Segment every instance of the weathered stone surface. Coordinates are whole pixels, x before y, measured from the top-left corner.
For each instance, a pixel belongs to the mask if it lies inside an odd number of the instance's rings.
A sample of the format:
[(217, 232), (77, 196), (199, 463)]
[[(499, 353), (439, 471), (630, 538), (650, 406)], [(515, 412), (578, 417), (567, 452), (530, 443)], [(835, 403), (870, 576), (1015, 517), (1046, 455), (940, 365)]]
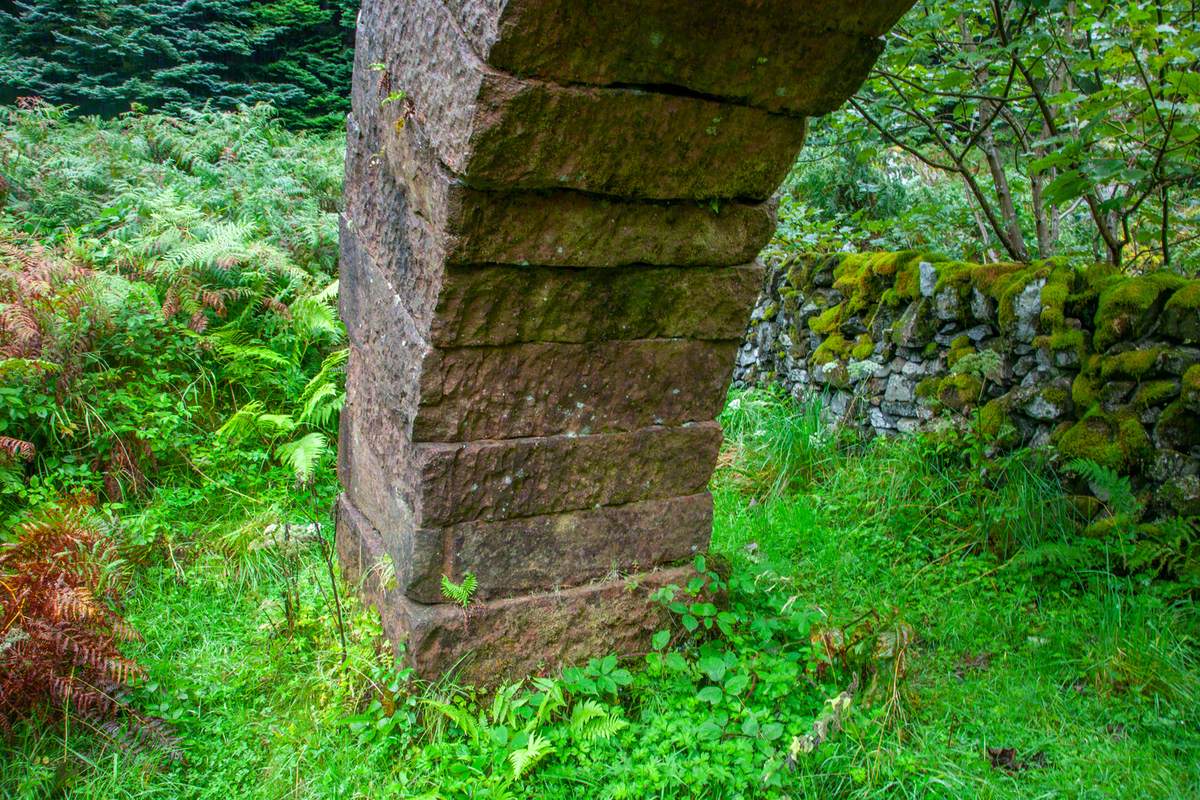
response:
[(631, 430), (658, 425), (672, 426), (715, 418), (723, 402), (738, 343), (676, 339), (582, 343), (533, 343), (508, 346), (435, 349), (425, 358), (422, 374), (421, 404), (412, 435), (416, 441), (447, 442), (557, 435), (563, 433), (586, 435)]
[(423, 605), (382, 584), (387, 571), (376, 568), (387, 551), (372, 530), (339, 524), (337, 546), (344, 577), (381, 611), (385, 634), (394, 642), (405, 642), (407, 658), (424, 678), (435, 678), (458, 664), (462, 680), (493, 683), (534, 673), (550, 671), (601, 652), (632, 656), (646, 651), (651, 634), (669, 624), (667, 610), (649, 597), (664, 585), (684, 585), (696, 573), (689, 567), (654, 571), (565, 590), (472, 604), (467, 612), (449, 604)]
[(673, 427), (651, 427), (623, 433), (586, 436), (571, 435), (453, 443), (410, 443), (407, 429), (389, 420), (387, 409), (379, 410), (364, 390), (348, 401), (342, 415), (339, 475), (353, 504), (386, 534), (438, 527), (474, 520), (500, 520), (702, 493), (714, 466), (721, 439), (720, 427), (713, 422)]
[(738, 340), (745, 331), (748, 311), (757, 296), (763, 277), (760, 264), (737, 267), (675, 269), (639, 267), (572, 270), (526, 267), (452, 268), (446, 272), (430, 338), (435, 346), (503, 345), (524, 342), (600, 342), (620, 339), (681, 338), (710, 341)]
[(440, 577), (444, 574), (459, 582), (467, 572), (477, 577), (477, 599), (484, 600), (576, 586), (619, 573), (628, 573), (686, 559), (706, 549), (711, 535), (712, 499), (707, 492), (689, 496), (495, 522), (471, 522), (440, 529), (419, 529), (412, 537), (380, 534), (346, 497), (340, 501), (338, 526), (372, 530), (393, 560), (396, 587), (412, 599), (426, 603), (444, 602)]
[(499, 520), (699, 493), (705, 488), (715, 462), (722, 435), (715, 421), (675, 428), (654, 427), (626, 433), (592, 436), (561, 436), (454, 444), (414, 444), (422, 465), (422, 526), (435, 527), (473, 520)]
[[(671, 199), (747, 198), (762, 201), (772, 194), (784, 177), (804, 139), (805, 120), (696, 97), (626, 89), (557, 84), (521, 79), (488, 68), (472, 51), (440, 3), (429, 1), (428, 13), (416, 13), (401, 3), (385, 3), (360, 17), (357, 71), (362, 75), (355, 90), (364, 94), (365, 104), (376, 103), (393, 162), (403, 162), (415, 146), (404, 139), (426, 139), (442, 163), (472, 186), (488, 189), (573, 189), (628, 198)], [(385, 102), (399, 90), (405, 93), (403, 101)], [(371, 72), (370, 64), (385, 64), (385, 69)]]
[(747, 203), (649, 202), (627, 201), (573, 191), (517, 192), (474, 190), (444, 173), (453, 212), (449, 230), (448, 263), (459, 265), (490, 264), (531, 264), (548, 266), (603, 267), (642, 264), (681, 266), (723, 266), (752, 262), (774, 230), (774, 203)]
[[(388, 636), (408, 639), (410, 657), (429, 676), (475, 649), (470, 676), (494, 681), (507, 674), (608, 651), (635, 652), (662, 623), (661, 612), (621, 581), (586, 582), (683, 559), (707, 544), (712, 510), (706, 487), (722, 437), (715, 417), (759, 274), (749, 263), (772, 230), (771, 195), (793, 162), (809, 114), (831, 108), (854, 90), (879, 50), (877, 38), (911, 0), (856, 3), (810, 0), (799, 8), (782, 0), (612, 3), (565, 0), (365, 0), (360, 18), (348, 146), (340, 300), (351, 342), (338, 468), (346, 489), (338, 516), (339, 548), (347, 571), (382, 608)], [(469, 572), (479, 580), (479, 600), (466, 613), (441, 601), (440, 579)], [(394, 584), (373, 583), (366, 565), (390, 560)], [(684, 571), (639, 577), (643, 586), (689, 576)], [(812, 348), (807, 338), (785, 346), (798, 359)], [(833, 399), (845, 407), (852, 395), (844, 390)], [(830, 382), (849, 385), (841, 367)]]
[(498, 4), (493, 0), (451, 0), (450, 5), (476, 51), (492, 65), (515, 74), (540, 76), (573, 83), (668, 86), (778, 110), (813, 115), (829, 112), (855, 91), (878, 54), (881, 44), (875, 41), (911, 4), (911, 0), (873, 3), (867, 14), (847, 9), (844, 3), (750, 3), (721, 0), (681, 3), (659, 0), (635, 5), (611, 2), (591, 4), (584, 15), (568, 0), (527, 0)]

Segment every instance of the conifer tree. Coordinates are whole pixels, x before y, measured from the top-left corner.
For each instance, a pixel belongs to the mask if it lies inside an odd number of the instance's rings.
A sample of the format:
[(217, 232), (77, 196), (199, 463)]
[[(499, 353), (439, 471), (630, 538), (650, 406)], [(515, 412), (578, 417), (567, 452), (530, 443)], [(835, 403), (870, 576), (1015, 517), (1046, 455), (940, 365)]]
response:
[(35, 95), (51, 102), (77, 106), (81, 112), (110, 116), (129, 110), (134, 103), (171, 112), (208, 102), (225, 109), (244, 103), (269, 102), (278, 108), (285, 122), (294, 126), (328, 126), (339, 123), (347, 105), (356, 0), (0, 0), (0, 40), (6, 43), (0, 55), (0, 102), (11, 102), (20, 95)]

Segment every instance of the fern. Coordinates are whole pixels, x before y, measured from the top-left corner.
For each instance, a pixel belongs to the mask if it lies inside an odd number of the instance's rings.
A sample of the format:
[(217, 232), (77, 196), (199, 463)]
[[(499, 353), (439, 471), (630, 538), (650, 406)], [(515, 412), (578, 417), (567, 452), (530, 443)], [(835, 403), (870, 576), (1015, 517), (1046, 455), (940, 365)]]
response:
[(509, 760), (512, 767), (513, 778), (519, 780), (540, 761), (555, 751), (555, 749), (546, 738), (534, 732), (530, 732), (525, 745), (509, 753)]
[(477, 578), (471, 573), (466, 573), (463, 577), (462, 582), (457, 584), (450, 580), (449, 576), (443, 575), (441, 579), (441, 590), (444, 597), (466, 609), (472, 601), (475, 592), (477, 588)]
[(484, 727), (483, 722), (463, 708), (432, 699), (425, 699), (421, 701), (426, 707), (435, 711), (456, 725), (470, 740), (475, 747), (479, 746), (484, 733)]
[(349, 353), (348, 348), (342, 348), (333, 352), (325, 358), (318, 373), (307, 384), (300, 398), (301, 410), (298, 417), (300, 423), (324, 429), (331, 429), (334, 420), (344, 405), (346, 396), (342, 383), (344, 379), (344, 369)]
[(576, 704), (573, 708), (570, 723), (570, 732), (575, 739), (586, 742), (610, 739), (628, 724), (615, 713), (611, 712), (595, 699), (589, 699)]
[(298, 484), (303, 485), (309, 485), (314, 477), (316, 465), (328, 449), (328, 442), (325, 436), (319, 432), (312, 432), (297, 440), (280, 445), (275, 452), (276, 457), (283, 463), (291, 468)]
[(1088, 482), (1090, 489), (1097, 498), (1107, 505), (1114, 516), (1120, 515), (1134, 517), (1140, 516), (1143, 508), (1133, 492), (1129, 478), (1118, 474), (1114, 470), (1088, 459), (1073, 459), (1065, 465), (1066, 470), (1077, 474)]

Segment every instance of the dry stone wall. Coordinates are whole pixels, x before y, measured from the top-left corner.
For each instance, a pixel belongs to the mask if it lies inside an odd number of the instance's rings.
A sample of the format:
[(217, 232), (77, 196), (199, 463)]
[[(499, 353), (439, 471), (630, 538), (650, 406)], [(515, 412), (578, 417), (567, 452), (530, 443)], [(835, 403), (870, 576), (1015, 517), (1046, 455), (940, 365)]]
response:
[[(709, 543), (712, 507), (707, 485), (722, 437), (716, 422), (746, 320), (762, 282), (756, 255), (773, 230), (772, 195), (802, 144), (808, 117), (833, 110), (859, 85), (882, 48), (881, 37), (913, 0), (724, 0), (609, 2), (578, 0), (365, 0), (359, 19), (342, 227), (341, 308), (351, 343), (340, 449), (339, 549), (346, 572), (383, 613), (385, 629), (424, 674), (436, 674), (469, 653), (468, 676), (489, 680), (608, 651), (635, 652), (662, 622), (647, 596), (657, 586), (687, 580), (686, 562)], [(440, 578), (460, 581), (470, 573), (479, 584), (468, 612), (443, 601)]]
[(1156, 514), (1200, 515), (1200, 282), (1167, 273), (1130, 277), (1098, 264), (1084, 267), (1057, 260), (1026, 264), (970, 264), (905, 252), (789, 258), (771, 266), (739, 356), (734, 380), (742, 385), (778, 382), (798, 394), (825, 393), (832, 414), (883, 435), (951, 424), (969, 425), (998, 444), (1053, 444), (1066, 458), (1084, 457), (1138, 479)]

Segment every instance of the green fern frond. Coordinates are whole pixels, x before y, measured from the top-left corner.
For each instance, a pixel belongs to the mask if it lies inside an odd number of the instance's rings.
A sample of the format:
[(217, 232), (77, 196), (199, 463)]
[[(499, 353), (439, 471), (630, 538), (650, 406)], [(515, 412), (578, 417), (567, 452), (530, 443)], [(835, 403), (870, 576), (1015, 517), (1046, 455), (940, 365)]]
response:
[(299, 299), (290, 306), (290, 310), (294, 327), (301, 336), (311, 340), (325, 339), (335, 342), (341, 342), (345, 335), (345, 330), (334, 308), (313, 294)]
[(471, 602), (477, 587), (477, 578), (471, 573), (466, 573), (461, 583), (457, 584), (452, 581), (444, 574), (441, 579), (441, 591), (445, 598), (459, 605), (465, 609)]
[(514, 779), (519, 780), (539, 762), (556, 750), (546, 738), (536, 733), (530, 733), (526, 745), (510, 753), (509, 758), (512, 768)]
[(421, 702), (427, 707), (439, 713), (458, 727), (467, 735), (474, 745), (478, 746), (485, 727), (482, 721), (464, 709), (439, 701), (431, 699), (425, 699)]
[(319, 432), (312, 432), (297, 440), (280, 445), (275, 452), (277, 458), (292, 469), (298, 483), (306, 485), (312, 482), (316, 465), (328, 448), (328, 442), (325, 436)]
[(1079, 475), (1087, 481), (1091, 490), (1099, 500), (1107, 505), (1114, 515), (1138, 516), (1143, 508), (1134, 494), (1129, 478), (1120, 475), (1110, 468), (1089, 459), (1074, 459), (1065, 464), (1066, 469)]
[(599, 702), (593, 699), (589, 699), (576, 704), (573, 709), (570, 724), (570, 730), (573, 737), (580, 741), (593, 741), (609, 739), (627, 725), (626, 721), (607, 709)]
[(250, 401), (237, 410), (216, 432), (217, 437), (226, 440), (237, 442), (257, 433), (257, 426), (256, 421), (263, 411), (263, 404), (258, 401)]

